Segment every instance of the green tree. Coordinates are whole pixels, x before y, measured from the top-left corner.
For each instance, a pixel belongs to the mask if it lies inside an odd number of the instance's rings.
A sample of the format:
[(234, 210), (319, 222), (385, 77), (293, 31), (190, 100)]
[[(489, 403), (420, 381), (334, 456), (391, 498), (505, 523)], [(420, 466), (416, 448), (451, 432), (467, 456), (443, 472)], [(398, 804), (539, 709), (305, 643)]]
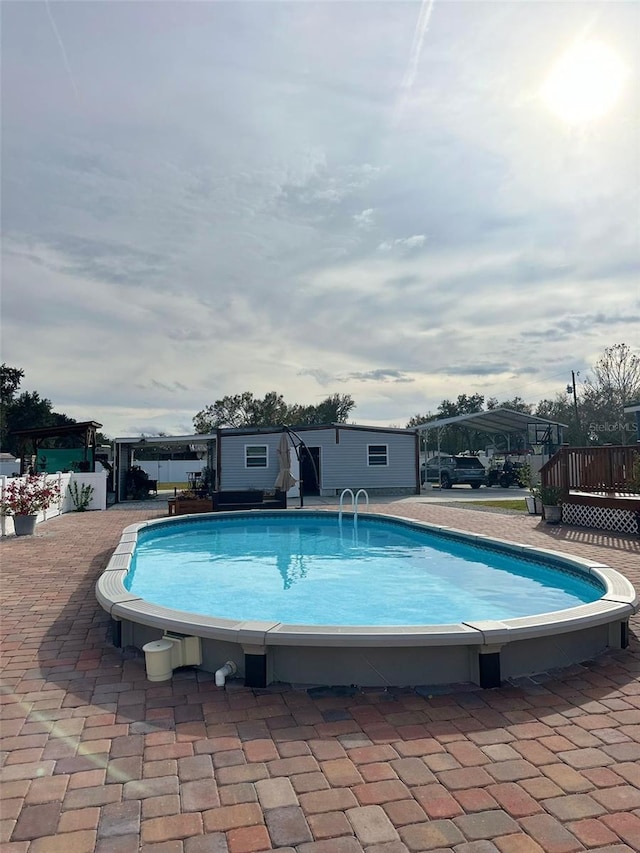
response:
[(0, 367), (0, 447), (5, 450), (8, 428), (8, 414), (25, 373), (22, 369), (9, 367), (5, 362)]
[(457, 397), (455, 402), (446, 399), (442, 401), (438, 407), (439, 417), (453, 417), (461, 415), (477, 413), (482, 411), (485, 399), (483, 395), (477, 394), (470, 395), (462, 394)]
[[(486, 438), (481, 440), (476, 430), (471, 430), (462, 426), (450, 425), (439, 429), (440, 435), (434, 430), (424, 431), (422, 441), (422, 450), (435, 451), (439, 447), (441, 451), (448, 453), (455, 454), (465, 450), (480, 450), (486, 445)], [(446, 399), (440, 403), (435, 414), (417, 415), (413, 416), (407, 424), (407, 428), (411, 428), (440, 419), (456, 417), (461, 415), (472, 414), (483, 411), (484, 396), (479, 394), (468, 395), (462, 394), (454, 401)]]
[(546, 398), (538, 402), (533, 413), (535, 416), (558, 423), (566, 425), (563, 435), (565, 442), (572, 446), (578, 446), (584, 443), (581, 437), (581, 431), (575, 420), (574, 406), (571, 398), (564, 392), (558, 392), (553, 399)]
[(227, 427), (237, 428), (246, 426), (263, 427), (285, 422), (288, 408), (282, 396), (274, 392), (267, 393), (264, 399), (255, 398), (252, 392), (245, 392), (241, 394), (228, 395), (207, 406), (195, 415), (193, 420), (196, 433), (210, 433), (218, 428)]
[(24, 377), (24, 370), (10, 367), (4, 362), (0, 367), (0, 402), (4, 405), (12, 401)]
[(284, 424), (295, 426), (345, 422), (355, 403), (349, 395), (333, 394), (314, 407), (297, 404), (291, 405), (286, 403), (282, 395), (273, 391), (267, 393), (263, 399), (257, 398), (250, 392), (226, 396), (201, 410), (193, 419), (194, 427), (197, 433), (209, 433), (223, 427), (272, 427)]
[(292, 426), (300, 426), (337, 423), (346, 423), (351, 410), (355, 407), (355, 403), (350, 395), (333, 394), (316, 405), (294, 405), (289, 408), (287, 423)]
[[(17, 455), (21, 449), (13, 432), (17, 430), (61, 426), (72, 424), (76, 421), (64, 414), (53, 411), (53, 405), (49, 399), (41, 397), (37, 391), (17, 393), (25, 372), (21, 369), (9, 367), (4, 363), (0, 368), (1, 422), (1, 450)], [(48, 440), (42, 447), (64, 447), (74, 440), (61, 438)]]
[[(440, 447), (450, 453), (455, 454), (466, 450), (470, 451), (482, 449), (486, 443), (486, 439), (481, 440), (477, 431), (461, 425), (452, 425), (444, 428), (441, 433), (440, 440)], [(443, 400), (438, 407), (438, 416), (442, 418), (448, 418), (483, 412), (484, 396), (479, 394), (468, 395), (462, 394), (457, 397), (455, 402), (448, 400)]]
[(500, 402), (494, 397), (489, 398), (487, 401), (487, 410), (503, 408), (522, 413), (531, 414), (533, 408), (532, 404), (527, 403), (519, 396), (517, 396), (512, 399)]

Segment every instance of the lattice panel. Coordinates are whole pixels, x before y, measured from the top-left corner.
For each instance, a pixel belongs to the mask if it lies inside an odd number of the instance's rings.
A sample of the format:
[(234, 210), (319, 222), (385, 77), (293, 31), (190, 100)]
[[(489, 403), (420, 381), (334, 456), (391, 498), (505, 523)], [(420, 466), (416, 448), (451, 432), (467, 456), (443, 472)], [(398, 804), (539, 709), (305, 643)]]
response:
[(638, 525), (634, 512), (607, 507), (592, 506), (564, 503), (562, 509), (563, 522), (570, 524), (606, 530), (613, 530), (624, 533), (631, 534), (638, 534)]

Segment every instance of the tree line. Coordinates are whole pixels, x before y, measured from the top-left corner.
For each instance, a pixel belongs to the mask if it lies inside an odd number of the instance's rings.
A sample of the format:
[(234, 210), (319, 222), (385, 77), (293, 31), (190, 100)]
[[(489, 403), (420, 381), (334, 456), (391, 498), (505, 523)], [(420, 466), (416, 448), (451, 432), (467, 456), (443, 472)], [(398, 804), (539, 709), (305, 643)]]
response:
[[(519, 396), (503, 401), (478, 394), (461, 394), (454, 400), (444, 399), (434, 411), (413, 416), (405, 426), (410, 428), (439, 419), (480, 412), (502, 407), (566, 424), (565, 441), (574, 446), (635, 443), (635, 428), (632, 418), (624, 413), (624, 407), (640, 399), (640, 355), (625, 343), (618, 343), (605, 349), (586, 377), (577, 377), (575, 392), (572, 383), (552, 397), (531, 405)], [(193, 420), (195, 432), (202, 435), (223, 427), (272, 427), (284, 424), (294, 427), (347, 422), (356, 404), (351, 395), (334, 393), (315, 405), (286, 402), (282, 394), (270, 390), (262, 399), (249, 392), (225, 396), (206, 406), (195, 415)], [(53, 404), (36, 391), (19, 391), (25, 373), (22, 369), (2, 364), (0, 368), (0, 438), (2, 451), (16, 454), (18, 447), (12, 431), (31, 428), (63, 426), (75, 423), (75, 419), (53, 410)], [(494, 440), (491, 436), (459, 427), (449, 427), (441, 433), (440, 448), (450, 453), (481, 450)], [(428, 449), (435, 449), (435, 432), (428, 432), (425, 439)], [(50, 447), (65, 446), (63, 439), (52, 439)], [(103, 433), (98, 435), (100, 442), (110, 441)]]
[[(54, 412), (51, 400), (41, 397), (37, 391), (24, 391), (18, 393), (25, 374), (23, 369), (11, 367), (3, 363), (0, 367), (0, 446), (2, 451), (17, 456), (19, 452), (18, 441), (13, 432), (17, 430), (63, 426), (75, 423), (74, 419), (62, 413)], [(62, 440), (49, 446), (66, 446)]]
[[(498, 408), (505, 408), (539, 417), (566, 425), (563, 438), (570, 446), (615, 445), (634, 444), (636, 432), (633, 417), (624, 413), (624, 407), (640, 400), (640, 355), (624, 342), (606, 348), (591, 369), (590, 374), (583, 378), (578, 375), (574, 393), (574, 382), (569, 383), (551, 399), (547, 398), (531, 405), (519, 397), (501, 401), (492, 396), (485, 401), (483, 394), (459, 395), (455, 401), (443, 400), (434, 412), (413, 416), (406, 426), (410, 428), (439, 419), (480, 412)], [(441, 431), (440, 447), (451, 453), (482, 450), (493, 439), (489, 435), (460, 427), (449, 427)], [(426, 433), (427, 449), (435, 449), (437, 439), (434, 431)]]
[(218, 428), (261, 427), (271, 427), (279, 425), (302, 426), (336, 423), (346, 423), (350, 413), (356, 405), (350, 394), (332, 394), (316, 405), (287, 404), (282, 395), (272, 390), (262, 398), (255, 397), (251, 392), (226, 396), (201, 410), (193, 419), (194, 427), (197, 433), (212, 433)]

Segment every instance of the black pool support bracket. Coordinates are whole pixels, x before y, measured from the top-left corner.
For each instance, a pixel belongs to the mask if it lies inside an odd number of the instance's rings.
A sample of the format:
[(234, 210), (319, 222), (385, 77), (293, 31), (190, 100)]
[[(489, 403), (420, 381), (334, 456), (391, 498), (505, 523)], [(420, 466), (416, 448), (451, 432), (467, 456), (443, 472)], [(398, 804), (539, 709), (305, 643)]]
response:
[(478, 657), (479, 663), (479, 686), (485, 689), (501, 687), (501, 676), (500, 651), (487, 653), (479, 653)]
[(620, 639), (620, 645), (621, 649), (626, 649), (629, 645), (629, 624), (627, 621), (623, 621), (620, 626), (621, 630)]
[(122, 623), (120, 620), (111, 618), (111, 637), (113, 645), (117, 648), (122, 648)]
[(265, 688), (267, 685), (267, 658), (266, 654), (253, 654), (245, 653), (244, 658), (245, 682), (245, 687), (260, 688)]

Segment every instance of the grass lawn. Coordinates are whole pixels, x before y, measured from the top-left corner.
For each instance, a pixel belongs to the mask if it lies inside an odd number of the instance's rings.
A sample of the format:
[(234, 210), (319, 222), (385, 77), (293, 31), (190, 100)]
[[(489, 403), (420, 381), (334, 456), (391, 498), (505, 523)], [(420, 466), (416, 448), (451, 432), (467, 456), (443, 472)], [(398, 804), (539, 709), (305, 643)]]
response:
[(524, 499), (506, 499), (504, 500), (474, 501), (465, 501), (465, 504), (469, 503), (480, 506), (487, 506), (505, 509), (514, 510), (525, 512), (528, 510)]

